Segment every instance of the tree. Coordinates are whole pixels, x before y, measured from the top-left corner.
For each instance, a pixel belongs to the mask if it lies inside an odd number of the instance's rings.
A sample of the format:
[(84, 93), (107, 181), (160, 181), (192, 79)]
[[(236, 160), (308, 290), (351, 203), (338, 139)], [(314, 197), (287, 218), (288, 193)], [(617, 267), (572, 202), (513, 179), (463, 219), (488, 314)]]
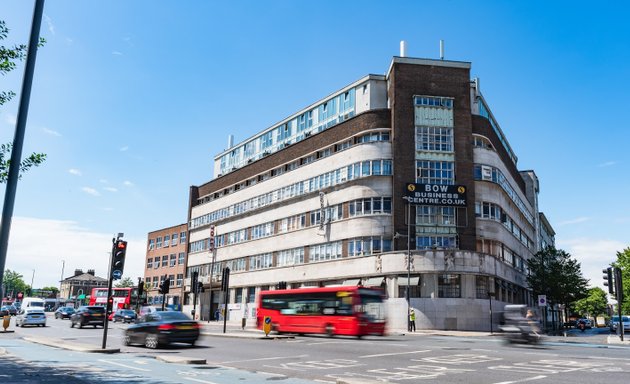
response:
[(623, 314), (630, 313), (630, 248), (626, 248), (621, 252), (617, 252), (617, 261), (612, 264), (613, 266), (621, 269), (623, 288), (622, 290), (623, 294), (623, 298), (621, 306)]
[(574, 307), (576, 312), (577, 312), (581, 315), (589, 315), (595, 317), (602, 315), (607, 315), (607, 293), (603, 289), (599, 287), (595, 287), (588, 290), (588, 296), (576, 302)]
[(130, 277), (126, 277), (116, 283), (115, 287), (118, 288), (134, 287), (134, 283), (132, 279)]
[(59, 292), (59, 288), (52, 286), (49, 286), (41, 288), (41, 291), (48, 292), (50, 292), (49, 297), (53, 298), (56, 297), (58, 292)]
[(576, 301), (586, 297), (588, 280), (583, 277), (581, 270), (581, 265), (576, 260), (571, 258), (571, 255), (563, 250), (559, 250), (554, 247), (550, 246), (536, 253), (528, 262), (530, 273), (526, 279), (533, 292), (534, 296), (541, 295), (546, 295), (547, 301), (552, 307), (557, 304), (564, 304), (566, 312)]
[[(26, 57), (27, 51), (27, 46), (23, 44), (11, 46), (10, 48), (0, 44), (0, 74), (4, 75), (16, 68), (16, 61), (21, 61)], [(0, 145), (0, 183), (4, 183), (7, 181), (10, 162), (10, 156), (12, 144), (8, 143)], [(21, 161), (19, 169), (20, 171), (18, 177), (21, 177), (22, 173), (34, 166), (38, 166), (44, 162), (46, 158), (46, 154), (37, 153), (33, 153)], [(11, 100), (16, 94), (11, 91), (0, 91), (0, 106)], [(9, 30), (6, 26), (4, 21), (0, 19), (0, 40), (4, 40), (8, 35)], [(46, 41), (42, 38), (39, 44), (41, 47)]]
[(16, 299), (18, 293), (22, 292), (25, 296), (29, 286), (23, 281), (23, 275), (11, 270), (7, 269), (4, 274), (3, 285), (5, 296), (9, 296)]

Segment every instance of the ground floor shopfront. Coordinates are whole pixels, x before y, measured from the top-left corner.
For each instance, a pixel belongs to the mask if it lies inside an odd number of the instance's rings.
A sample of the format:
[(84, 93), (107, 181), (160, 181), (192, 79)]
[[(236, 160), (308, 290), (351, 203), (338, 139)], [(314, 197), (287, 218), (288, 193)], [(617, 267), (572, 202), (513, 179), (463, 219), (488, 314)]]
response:
[(193, 304), (192, 296), (183, 310), (189, 314), (195, 308), (196, 318), (203, 320), (214, 320), (225, 315), (230, 323), (255, 322), (257, 299), (260, 290), (273, 289), (279, 281), (286, 281), (289, 288), (335, 285), (351, 285), (378, 286), (384, 288), (389, 328), (394, 329), (406, 329), (409, 305), (416, 310), (416, 329), (493, 331), (499, 327), (503, 307), (507, 304), (522, 304), (531, 305), (531, 294), (526, 288), (525, 276), (523, 272), (508, 264), (491, 256), (475, 252), (452, 250), (414, 251), (409, 263), (406, 252), (396, 252), (334, 260), (318, 263), (251, 272), (236, 273), (230, 276), (230, 289), (227, 296), (220, 290), (220, 283), (216, 281), (210, 306), (210, 287), (198, 295), (197, 302)]

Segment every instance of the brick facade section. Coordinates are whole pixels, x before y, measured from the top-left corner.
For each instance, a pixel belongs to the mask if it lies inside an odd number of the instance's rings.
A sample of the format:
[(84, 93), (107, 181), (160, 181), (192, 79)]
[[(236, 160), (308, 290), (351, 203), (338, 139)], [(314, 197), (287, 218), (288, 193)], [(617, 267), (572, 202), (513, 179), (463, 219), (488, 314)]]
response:
[[(389, 78), (388, 95), (392, 112), (392, 134), (394, 161), (394, 173), (392, 205), (395, 231), (402, 234), (407, 234), (406, 216), (407, 206), (403, 199), (406, 183), (415, 181), (415, 122), (413, 96), (420, 95), (454, 97), (454, 137), (455, 159), (455, 184), (467, 186), (467, 204), (465, 224), (460, 217), (459, 225), (466, 224), (457, 229), (460, 243), (459, 249), (475, 251), (475, 237), (476, 233), (474, 207), (475, 197), (473, 171), (472, 132), (470, 90), (470, 69), (464, 68), (398, 63), (394, 62)], [(407, 249), (407, 239), (403, 237), (396, 239), (395, 249)], [(416, 237), (412, 227), (411, 239)], [(413, 240), (410, 248), (416, 248)]]

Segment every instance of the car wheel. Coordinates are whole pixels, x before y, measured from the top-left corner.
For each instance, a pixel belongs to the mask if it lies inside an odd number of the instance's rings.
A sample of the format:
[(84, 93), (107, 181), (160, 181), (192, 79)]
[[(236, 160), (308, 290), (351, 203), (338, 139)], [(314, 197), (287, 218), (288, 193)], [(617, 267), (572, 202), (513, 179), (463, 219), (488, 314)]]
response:
[(147, 334), (145, 338), (145, 346), (148, 348), (155, 349), (158, 347), (158, 343), (159, 344), (157, 335), (153, 334)]
[(83, 327), (82, 321), (81, 323), (80, 321), (78, 325), (79, 329), (82, 329)]
[(131, 344), (131, 339), (129, 335), (124, 335), (123, 339), (122, 341), (123, 345), (128, 346)]
[(72, 320), (70, 323), (70, 327), (73, 328), (74, 328), (74, 323)]

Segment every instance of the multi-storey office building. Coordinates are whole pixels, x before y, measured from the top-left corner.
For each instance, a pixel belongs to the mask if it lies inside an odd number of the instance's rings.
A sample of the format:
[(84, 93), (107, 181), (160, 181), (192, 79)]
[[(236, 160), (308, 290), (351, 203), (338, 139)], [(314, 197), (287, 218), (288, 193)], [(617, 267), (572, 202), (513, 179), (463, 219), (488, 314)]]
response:
[[(391, 327), (406, 327), (407, 302), (416, 309), (418, 328), (490, 330), (489, 306), (494, 304), (496, 324), (499, 310), (505, 303), (529, 303), (531, 299), (526, 283), (526, 261), (538, 249), (538, 181), (533, 171), (518, 172), (516, 156), (479, 89), (477, 79), (470, 79), (470, 63), (462, 62), (394, 57), (386, 75), (369, 75), (337, 91), (215, 157), (215, 178), (204, 185), (191, 187), (189, 206), (189, 257), (186, 276), (197, 270), (207, 287), (221, 277), (221, 269), (228, 265), (231, 270), (228, 310), (231, 320), (254, 317), (257, 293), (285, 280), (291, 288), (337, 284), (358, 284), (384, 287), (388, 298), (389, 320)], [(201, 298), (201, 312), (211, 314), (221, 299), (214, 294), (210, 309), (208, 288)], [(186, 279), (188, 293), (191, 279)]]
[[(184, 304), (184, 278), (186, 262), (187, 238), (187, 224), (182, 224), (150, 232), (148, 236), (144, 275), (145, 289), (147, 293), (147, 301), (149, 305), (161, 306), (165, 298), (165, 305), (170, 305), (175, 307), (179, 307)], [(170, 278), (170, 284), (169, 293), (164, 296), (158, 292), (158, 288), (167, 277)]]

